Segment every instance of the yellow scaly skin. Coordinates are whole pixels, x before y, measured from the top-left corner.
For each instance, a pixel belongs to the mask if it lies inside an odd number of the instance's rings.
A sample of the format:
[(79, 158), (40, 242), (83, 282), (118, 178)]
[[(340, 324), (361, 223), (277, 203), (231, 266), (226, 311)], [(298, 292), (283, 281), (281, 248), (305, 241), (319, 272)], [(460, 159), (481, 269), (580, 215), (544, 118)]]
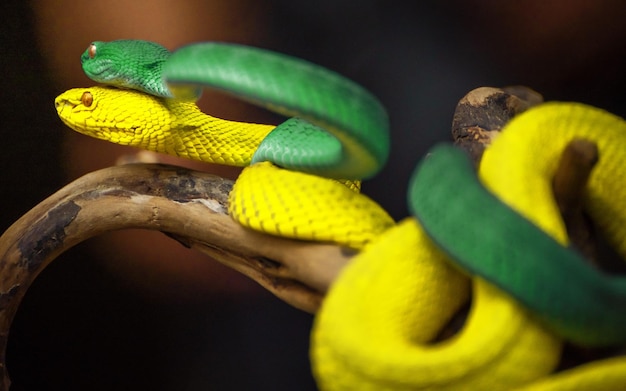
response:
[[(441, 251), (434, 247), (414, 220), (410, 219), (385, 232), (394, 222), (370, 200), (341, 186), (334, 181), (277, 169), (267, 162), (244, 170), (231, 197), (232, 214), (246, 225), (281, 235), (333, 241), (358, 249), (373, 242), (347, 266), (331, 289), (317, 318), (313, 335), (312, 354), (316, 376), (322, 389), (369, 389), (498, 390), (523, 386), (525, 391), (568, 390), (578, 384), (592, 385), (623, 384), (623, 378), (611, 375), (607, 368), (624, 369), (624, 360), (609, 360), (606, 365), (592, 364), (568, 373), (546, 377), (556, 365), (561, 342), (541, 327), (507, 296), (479, 278), (473, 279), (474, 301), (466, 325), (457, 335), (439, 343), (429, 343), (468, 297), (470, 280), (450, 265)], [(68, 91), (56, 99), (58, 114), (68, 126), (84, 134), (113, 142), (208, 162), (246, 166), (259, 143), (273, 127), (225, 121), (205, 115), (192, 103), (168, 101), (132, 91), (95, 87)], [(309, 212), (306, 217), (289, 217), (268, 224), (270, 215), (292, 215), (293, 210)], [(353, 226), (355, 221), (364, 222), (363, 226), (334, 236), (336, 227)], [(343, 217), (346, 208), (356, 203), (359, 217)], [(329, 198), (345, 200), (338, 210), (330, 209)], [(324, 208), (310, 206), (303, 198), (324, 204)], [(286, 209), (279, 213), (272, 213), (277, 204)], [(532, 382), (543, 378), (535, 389)], [(259, 216), (249, 215), (253, 209)], [(326, 192), (333, 194), (326, 200)]]
[(411, 218), (390, 229), (346, 266), (327, 294), (315, 320), (311, 353), (315, 375), (321, 390), (508, 390), (548, 375), (557, 364), (560, 351), (560, 341), (537, 324), (514, 300), (479, 278), (473, 280), (473, 302), (465, 327), (450, 339), (435, 343), (431, 342), (469, 296), (469, 280), (449, 262), (445, 254), (432, 243), (415, 220)]
[[(575, 139), (584, 139), (595, 143), (599, 151), (599, 160), (593, 170), (586, 187), (585, 206), (596, 223), (622, 257), (626, 259), (626, 214), (624, 210), (626, 203), (626, 187), (624, 183), (626, 172), (626, 121), (605, 111), (580, 104), (548, 102), (512, 120), (490, 148), (486, 150), (481, 162), (480, 177), (486, 187), (508, 205), (519, 212), (563, 245), (567, 245), (569, 241), (565, 227), (552, 194), (551, 179), (556, 171), (560, 156), (568, 143)], [(526, 189), (533, 189), (532, 196), (520, 196)]]
[[(245, 123), (225, 120), (205, 115), (193, 102), (170, 99), (166, 100), (129, 90), (121, 90), (110, 87), (94, 87), (87, 89), (72, 89), (61, 95), (55, 101), (59, 115), (63, 122), (71, 128), (86, 135), (118, 144), (200, 161), (242, 167), (248, 166), (253, 155), (260, 143), (274, 127), (270, 125)], [(91, 102), (87, 107), (88, 99), (85, 93), (91, 94)]]
[[(479, 172), (483, 184), (503, 201), (563, 245), (570, 243), (566, 229), (552, 194), (552, 180), (562, 153), (568, 143), (576, 139), (591, 141), (598, 146), (599, 159), (592, 172), (585, 190), (585, 210), (593, 219), (595, 225), (606, 237), (622, 258), (626, 258), (626, 212), (626, 189), (624, 182), (626, 171), (626, 123), (623, 119), (599, 109), (576, 103), (547, 102), (513, 119), (483, 155)], [(592, 362), (552, 376), (515, 391), (525, 391), (621, 390), (626, 388), (626, 356), (621, 356)], [(622, 307), (614, 311), (624, 311)]]
[[(57, 97), (55, 103), (60, 118), (71, 128), (86, 135), (111, 142), (205, 162), (244, 167), (248, 166), (257, 147), (274, 126), (229, 121), (206, 115), (192, 102), (160, 98), (132, 90), (122, 90), (111, 87), (74, 88)], [(332, 242), (359, 249), (394, 223), (390, 216), (372, 200), (354, 191), (358, 187), (351, 181), (341, 182), (308, 174), (279, 169), (268, 162), (245, 168), (230, 194), (229, 213), (242, 225), (268, 233), (287, 237)], [(324, 199), (308, 196), (320, 193), (342, 201), (339, 211), (324, 206)]]
[[(447, 297), (466, 293), (450, 291), (460, 284), (443, 253), (436, 248), (412, 218), (389, 230), (347, 265), (328, 293), (318, 314), (312, 340), (312, 358), (316, 375), (322, 390), (350, 390), (357, 384), (359, 390), (503, 390), (536, 391), (617, 390), (626, 387), (626, 357), (622, 356), (596, 361), (549, 376), (558, 359), (561, 342), (505, 293), (478, 277), (473, 278), (473, 303), (464, 328), (456, 335), (443, 342), (429, 343), (433, 338), (433, 329), (420, 327), (420, 316), (431, 307), (454, 311), (449, 302), (438, 302), (438, 294)], [(551, 183), (560, 157), (566, 144), (577, 137), (597, 142), (601, 157), (588, 183), (587, 206), (596, 223), (604, 229), (619, 251), (624, 255), (624, 209), (626, 194), (623, 183), (626, 155), (626, 122), (605, 112), (584, 105), (547, 103), (515, 118), (487, 150), (481, 162), (480, 175), (486, 186), (503, 200), (562, 244), (567, 244), (567, 234), (552, 195)], [(446, 315), (440, 312), (437, 327), (445, 325)], [(410, 251), (406, 253), (397, 247), (398, 242)], [(448, 280), (452, 286), (434, 285)], [(419, 275), (425, 269), (429, 274)]]
[(579, 391), (583, 390), (596, 391), (603, 391), (624, 390), (626, 383), (626, 360), (623, 356), (596, 361), (582, 365), (580, 367), (562, 372), (545, 378), (523, 387), (514, 389), (513, 391)]

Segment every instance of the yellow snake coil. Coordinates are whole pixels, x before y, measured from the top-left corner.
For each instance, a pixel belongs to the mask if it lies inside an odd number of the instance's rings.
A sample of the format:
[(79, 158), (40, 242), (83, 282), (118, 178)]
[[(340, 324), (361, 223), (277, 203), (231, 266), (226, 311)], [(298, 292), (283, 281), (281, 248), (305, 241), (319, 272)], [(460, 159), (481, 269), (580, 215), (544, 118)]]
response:
[[(553, 374), (561, 354), (562, 342), (507, 294), (478, 277), (472, 278), (472, 297), (471, 308), (464, 325), (458, 333), (441, 341), (432, 340), (469, 295), (469, 288), (464, 272), (454, 268), (445, 254), (433, 244), (412, 217), (390, 229), (351, 261), (331, 288), (316, 319), (312, 340), (314, 370), (322, 390), (365, 390), (523, 390), (527, 391), (566, 390), (626, 390), (626, 357), (622, 356), (592, 362)], [(486, 186), (506, 202), (563, 244), (567, 244), (567, 235), (552, 196), (551, 182), (559, 159), (566, 143), (581, 137), (598, 144), (600, 160), (589, 181), (585, 205), (598, 225), (624, 257), (625, 245), (626, 189), (621, 178), (626, 178), (626, 122), (601, 110), (578, 104), (548, 103), (530, 110), (511, 121), (485, 153), (480, 168), (480, 175)]]
[[(480, 278), (470, 278), (455, 266), (428, 238), (414, 219), (410, 218), (394, 226), (390, 218), (374, 202), (333, 181), (299, 173), (284, 172), (267, 163), (245, 169), (231, 198), (232, 214), (252, 228), (268, 230), (274, 234), (325, 241), (329, 240), (362, 250), (343, 271), (331, 288), (315, 321), (311, 351), (315, 375), (321, 390), (529, 390), (619, 389), (626, 385), (626, 360), (622, 357), (607, 359), (552, 375), (560, 357), (562, 342), (508, 295)], [(56, 99), (58, 114), (68, 126), (85, 134), (113, 142), (200, 160), (246, 166), (256, 146), (271, 127), (256, 124), (257, 136), (251, 137), (238, 133), (241, 125), (207, 116), (190, 103), (168, 102), (137, 92), (96, 87), (70, 90)], [(603, 153), (622, 156), (626, 151), (623, 147), (608, 149), (615, 141), (607, 129), (624, 129), (623, 121), (583, 106), (566, 105), (552, 130), (536, 125), (556, 109), (548, 104), (531, 110), (512, 121), (486, 153), (480, 175), (502, 199), (525, 199), (516, 208), (530, 219), (549, 219), (550, 227), (561, 227), (559, 216), (547, 210), (542, 203), (549, 191), (550, 174), (561, 147), (574, 136), (586, 137), (599, 144), (603, 161), (612, 161), (613, 157)], [(502, 191), (494, 190), (504, 174), (488, 179), (491, 168), (501, 165), (503, 160), (516, 162), (525, 179), (504, 185)], [(624, 209), (623, 187), (617, 181), (616, 187), (595, 188), (589, 199), (590, 208), (603, 201)], [(464, 325), (458, 333), (436, 342), (432, 342), (454, 315), (471, 297), (471, 308)], [(620, 211), (618, 220), (606, 219), (606, 230), (624, 230)], [(583, 118), (586, 123), (602, 123), (602, 133), (591, 125), (580, 132), (571, 132)], [(596, 170), (609, 170), (608, 175), (623, 173), (624, 166), (614, 167), (601, 163)], [(546, 232), (564, 242), (563, 234), (546, 226)], [(223, 135), (232, 140), (222, 146), (220, 139)], [(158, 132), (158, 137), (144, 137), (149, 132)], [(529, 140), (529, 145), (520, 145), (520, 140)], [(543, 132), (543, 139), (534, 136)]]

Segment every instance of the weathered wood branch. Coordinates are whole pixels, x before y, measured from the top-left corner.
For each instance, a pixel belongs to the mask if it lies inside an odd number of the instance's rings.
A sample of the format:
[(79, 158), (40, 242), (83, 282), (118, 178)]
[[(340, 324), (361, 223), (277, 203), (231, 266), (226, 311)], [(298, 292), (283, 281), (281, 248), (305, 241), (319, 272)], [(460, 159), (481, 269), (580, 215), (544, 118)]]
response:
[(9, 380), (4, 367), (6, 344), (11, 323), (23, 296), (37, 275), (58, 256), (76, 244), (108, 231), (130, 228), (158, 230), (169, 234), (187, 246), (198, 250), (251, 278), (281, 299), (295, 307), (311, 313), (316, 311), (326, 290), (335, 276), (350, 257), (350, 252), (334, 245), (309, 243), (266, 235), (243, 228), (226, 214), (228, 194), (232, 187), (232, 182), (209, 174), (176, 167), (156, 164), (133, 164), (113, 167), (91, 173), (73, 182), (36, 206), (11, 226), (0, 238), (0, 377), (0, 390), (8, 390)]
[(514, 116), (523, 112), (533, 106), (543, 102), (543, 97), (532, 89), (522, 86), (511, 86), (502, 88), (486, 87), (480, 87), (471, 91), (460, 100), (453, 115), (452, 128), (452, 136), (455, 143), (468, 152), (475, 164), (479, 162), (485, 149), (509, 121)]

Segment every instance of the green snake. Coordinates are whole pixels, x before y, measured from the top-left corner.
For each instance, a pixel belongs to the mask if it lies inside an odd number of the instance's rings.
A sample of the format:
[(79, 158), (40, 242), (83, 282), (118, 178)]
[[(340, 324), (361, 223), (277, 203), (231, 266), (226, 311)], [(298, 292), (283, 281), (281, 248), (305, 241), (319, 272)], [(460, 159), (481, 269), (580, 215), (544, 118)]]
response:
[[(531, 164), (517, 176), (510, 175), (505, 162), (537, 162), (531, 148), (551, 144), (545, 164), (553, 169), (559, 148), (574, 136), (587, 136), (603, 145), (608, 136), (593, 135), (594, 123), (604, 121), (623, 140), (623, 121), (593, 108), (568, 104), (532, 109), (511, 124), (510, 128), (551, 126), (561, 129), (548, 140), (533, 139), (525, 150), (507, 141), (508, 127), (484, 156), (479, 175), (493, 195), (480, 184), (466, 158), (450, 148), (438, 148), (416, 170), (408, 202), (417, 218), (396, 225), (376, 203), (334, 179), (360, 180), (376, 174), (387, 159), (389, 147), (387, 117), (383, 106), (365, 90), (335, 73), (298, 59), (259, 49), (220, 43), (198, 43), (170, 52), (159, 45), (143, 41), (93, 42), (81, 57), (85, 73), (96, 81), (115, 86), (70, 90), (55, 99), (59, 116), (68, 126), (82, 133), (109, 141), (198, 160), (245, 167), (231, 194), (229, 212), (242, 225), (273, 234), (310, 240), (330, 241), (361, 250), (332, 286), (317, 317), (312, 336), (313, 369), (321, 389), (509, 389), (525, 386), (536, 391), (566, 384), (608, 384), (601, 375), (608, 368), (624, 368), (623, 360), (573, 370), (555, 381), (548, 375), (557, 365), (562, 338), (593, 345), (610, 345), (624, 342), (624, 318), (612, 306), (623, 304), (622, 280), (579, 271), (583, 283), (608, 285), (595, 296), (579, 293), (587, 306), (610, 299), (591, 312), (571, 311), (572, 302), (555, 288), (548, 298), (539, 293), (528, 273), (545, 270), (539, 283), (565, 286), (555, 274), (566, 263), (583, 264), (573, 251), (566, 248), (559, 216), (540, 208), (534, 214), (527, 205), (519, 206), (509, 200), (529, 192), (525, 189), (508, 190), (533, 176), (543, 205), (552, 205), (549, 194), (550, 169)], [(277, 126), (226, 121), (203, 114), (194, 103), (204, 86), (219, 89), (292, 118)], [(623, 204), (618, 183), (611, 187), (592, 178), (591, 204), (612, 238), (619, 244), (624, 213), (610, 208)], [(469, 297), (470, 285), (473, 291), (471, 309), (463, 329), (452, 338), (436, 343), (431, 341)], [(624, 169), (615, 148), (605, 147), (615, 154), (601, 161), (619, 159), (614, 167), (596, 169), (615, 176)], [(537, 245), (539, 254), (521, 267), (507, 265), (525, 261), (523, 251)], [(502, 219), (490, 219), (485, 210), (501, 211)], [(516, 235), (525, 235), (529, 241), (512, 247)], [(548, 266), (551, 256), (559, 256), (558, 266)], [(578, 119), (583, 121), (585, 132), (576, 133)], [(614, 225), (606, 217), (616, 213), (619, 219)], [(543, 124), (546, 112), (556, 118)], [(493, 227), (484, 235), (483, 224)]]

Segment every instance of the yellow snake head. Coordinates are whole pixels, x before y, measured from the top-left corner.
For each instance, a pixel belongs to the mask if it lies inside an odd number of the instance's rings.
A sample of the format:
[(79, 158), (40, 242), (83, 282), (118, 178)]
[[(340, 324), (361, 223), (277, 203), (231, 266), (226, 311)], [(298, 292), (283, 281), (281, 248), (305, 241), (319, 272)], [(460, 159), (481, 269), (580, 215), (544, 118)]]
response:
[(248, 165), (254, 152), (263, 138), (273, 129), (273, 125), (250, 124), (220, 119), (206, 115), (191, 101), (162, 98), (136, 91), (111, 87), (72, 88), (56, 98), (55, 103), (58, 115), (65, 124), (77, 132), (99, 139), (119, 144), (206, 162), (239, 166)]
[[(167, 152), (165, 146), (157, 135), (169, 132), (176, 117), (175, 113), (167, 108), (165, 101), (160, 98), (130, 90), (124, 90), (109, 87), (73, 88), (54, 99), (57, 112), (62, 121), (71, 128), (78, 132), (89, 136), (123, 145), (127, 145), (160, 152)], [(159, 129), (159, 133), (155, 133), (155, 129)]]

